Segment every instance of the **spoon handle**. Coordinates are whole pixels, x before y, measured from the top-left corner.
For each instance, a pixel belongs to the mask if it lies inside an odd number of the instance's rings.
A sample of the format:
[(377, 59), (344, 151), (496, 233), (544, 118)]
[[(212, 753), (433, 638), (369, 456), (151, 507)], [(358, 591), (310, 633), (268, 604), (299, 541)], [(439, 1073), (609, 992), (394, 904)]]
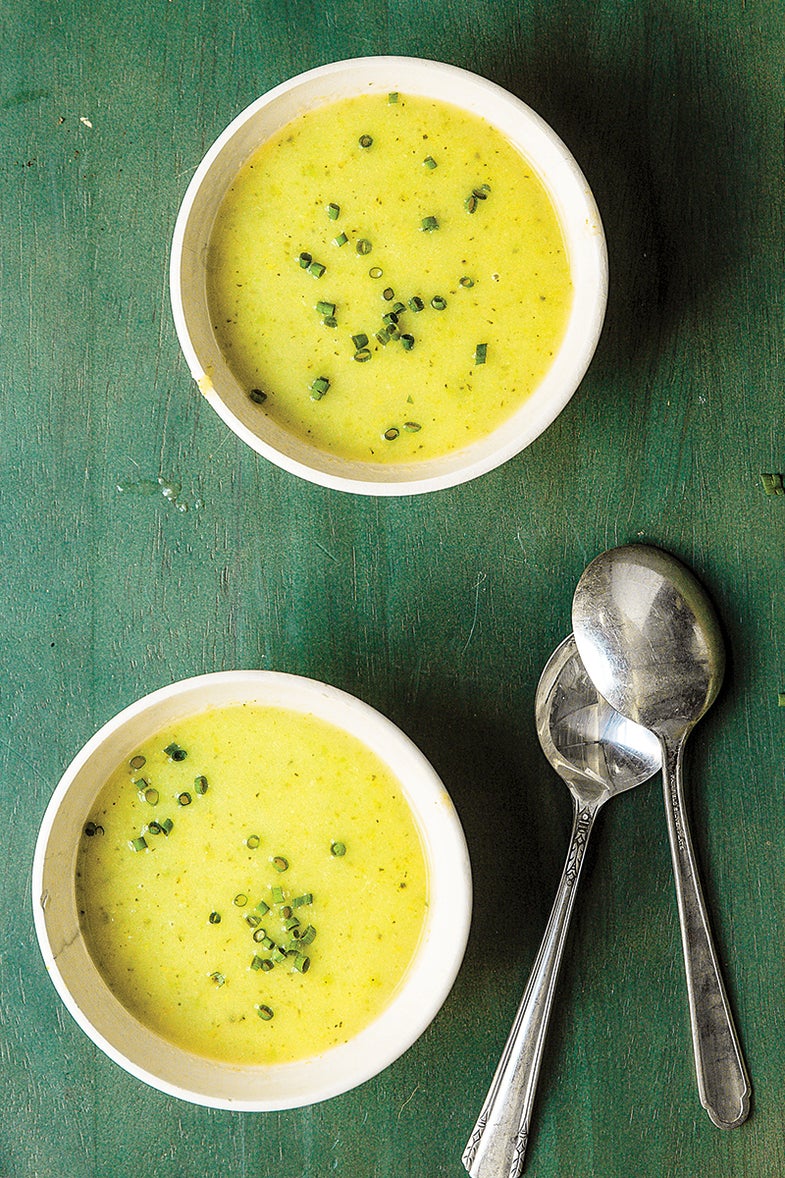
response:
[(522, 1171), (535, 1092), (559, 970), (585, 850), (598, 808), (576, 805), (568, 854), (544, 936), (510, 1033), (476, 1124), (462, 1157), (463, 1164), (473, 1178), (518, 1178)]
[(663, 737), (663, 784), (675, 878), (688, 992), (691, 1026), (700, 1099), (712, 1122), (720, 1128), (733, 1128), (743, 1123), (749, 1112), (751, 1086), (726, 994), (711, 933), (683, 800), (683, 740), (673, 744)]

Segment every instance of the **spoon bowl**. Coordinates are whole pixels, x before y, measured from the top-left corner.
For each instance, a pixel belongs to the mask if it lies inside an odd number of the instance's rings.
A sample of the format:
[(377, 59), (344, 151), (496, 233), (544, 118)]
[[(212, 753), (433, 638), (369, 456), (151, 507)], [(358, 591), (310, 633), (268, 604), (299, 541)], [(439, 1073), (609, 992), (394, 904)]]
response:
[(650, 732), (617, 713), (596, 690), (581, 661), (572, 634), (552, 654), (540, 678), (535, 699), (536, 726), (543, 752), (571, 791), (574, 811), (572, 831), (565, 865), (545, 934), (514, 1022), (479, 1117), (463, 1155), (463, 1163), (472, 1178), (517, 1178), (522, 1172), (537, 1081), (565, 942), (586, 846), (599, 808), (611, 797), (645, 782), (660, 769), (660, 743)]
[(741, 1124), (749, 1113), (750, 1083), (721, 977), (697, 869), (683, 796), (683, 749), (689, 733), (714, 702), (722, 681), (725, 659), (720, 627), (710, 601), (696, 577), (669, 553), (647, 545), (627, 545), (600, 554), (584, 571), (575, 590), (572, 614), (575, 637), (580, 656), (599, 693), (622, 714), (652, 730), (659, 737), (662, 753), (664, 792), (679, 911), (697, 1078), (701, 1102), (715, 1125), (729, 1129)]

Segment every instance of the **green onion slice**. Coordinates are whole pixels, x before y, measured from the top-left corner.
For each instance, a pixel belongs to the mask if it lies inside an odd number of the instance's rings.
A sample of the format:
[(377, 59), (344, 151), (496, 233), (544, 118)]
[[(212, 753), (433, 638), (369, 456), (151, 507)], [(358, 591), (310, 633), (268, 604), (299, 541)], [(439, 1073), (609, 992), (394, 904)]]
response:
[(288, 870), (289, 864), (288, 860), (282, 856), (274, 856), (271, 861), (273, 868), (280, 873)]
[(319, 314), (325, 316), (331, 316), (335, 314), (336, 306), (334, 303), (327, 301), (321, 300), (316, 303), (316, 309)]
[(309, 924), (301, 934), (299, 939), (301, 944), (307, 945), (312, 943), (316, 936), (316, 930), (313, 925)]
[(263, 404), (267, 399), (267, 393), (258, 388), (252, 388), (248, 395), (251, 401), (257, 404)]
[(321, 278), (326, 270), (326, 266), (318, 262), (312, 261), (308, 267), (308, 272), (317, 278)]
[(332, 202), (326, 206), (326, 212), (330, 220), (337, 220), (340, 214), (340, 206)]
[(398, 102), (399, 96), (398, 92), (390, 92), (388, 95), (388, 104), (397, 104)]
[(409, 333), (405, 333), (400, 336), (402, 345), (405, 350), (413, 350), (415, 342), (415, 337)]
[(425, 305), (423, 300), (418, 296), (413, 296), (408, 303), (410, 309), (415, 312), (423, 311)]
[(161, 831), (164, 835), (168, 836), (173, 828), (173, 822), (170, 818), (166, 818), (160, 823)]
[(362, 363), (369, 361), (372, 357), (371, 351), (367, 348), (361, 348), (356, 351), (353, 357), (355, 361)]
[(408, 421), (404, 423), (404, 429), (408, 432), (418, 432), (422, 429), (421, 424), (413, 421)]
[(468, 289), (474, 286), (474, 279), (468, 276), (462, 276), (459, 281), (459, 284), (464, 288)]
[(183, 791), (178, 795), (177, 799), (179, 806), (186, 806), (191, 804), (192, 800), (191, 794), (187, 791)]
[(382, 268), (376, 266), (369, 269), (369, 275), (371, 278), (376, 280), (381, 278), (383, 276), (383, 272)]
[(284, 903), (285, 896), (283, 888), (276, 885), (271, 888), (271, 894), (274, 903), (279, 904)]
[(366, 149), (371, 147), (373, 143), (373, 139), (369, 134), (364, 134), (359, 137), (358, 143), (360, 147)]
[(475, 357), (474, 359), (475, 365), (481, 365), (486, 363), (487, 353), (487, 343), (480, 343), (476, 345), (475, 352)]
[(218, 971), (214, 971), (207, 976), (214, 982), (217, 987), (220, 987), (224, 985), (226, 981), (226, 979), (224, 975)]
[(356, 241), (356, 251), (358, 255), (365, 256), (369, 254), (372, 250), (372, 243), (367, 239), (361, 238)]
[(295, 908), (310, 905), (313, 903), (313, 894), (309, 892), (296, 897), (292, 901), (292, 907)]
[(436, 295), (431, 300), (431, 307), (440, 311), (445, 309), (447, 305), (446, 299), (440, 295)]
[(210, 924), (216, 925), (221, 922), (221, 915), (216, 911), (212, 911), (209, 915), (208, 919)]
[(170, 760), (177, 762), (184, 760), (187, 756), (187, 752), (174, 742), (172, 742), (163, 750)]
[(310, 958), (302, 953), (298, 952), (295, 957), (294, 962), (294, 969), (301, 973), (306, 973), (310, 967)]
[(346, 853), (346, 844), (340, 841), (333, 841), (331, 844), (331, 854), (336, 857), (343, 857)]
[(139, 754), (131, 758), (129, 764), (131, 769), (138, 770), (142, 768), (146, 763), (146, 759), (143, 755)]
[(203, 775), (199, 775), (194, 780), (194, 788), (196, 793), (201, 796), (207, 792), (208, 788), (208, 783), (207, 778)]
[(387, 287), (382, 291), (382, 297), (387, 301), (391, 301), (394, 297), (395, 293), (392, 287)]
[(438, 220), (435, 216), (429, 215), (422, 219), (420, 229), (425, 232), (431, 232), (439, 228), (439, 224)]
[(148, 845), (145, 838), (143, 836), (139, 836), (129, 841), (129, 845), (134, 852), (138, 852), (146, 849)]
[(363, 333), (359, 333), (352, 336), (352, 341), (356, 349), (359, 350), (366, 347), (369, 341), (367, 334)]
[(324, 377), (317, 377), (311, 384), (311, 400), (320, 400), (326, 393), (330, 386), (330, 380)]
[(308, 269), (312, 262), (312, 255), (304, 250), (298, 256), (298, 262), (302, 269)]
[(252, 834), (246, 838), (245, 843), (248, 848), (252, 850), (257, 849), (260, 844), (260, 836), (257, 834)]
[(269, 905), (262, 899), (255, 906), (257, 912), (262, 916), (266, 915), (270, 910)]
[(348, 238), (346, 234), (342, 232), (337, 236), (333, 240), (333, 244), (338, 247), (340, 247), (348, 243)]
[(263, 1004), (257, 1004), (256, 1007), (257, 1013), (260, 1018), (265, 1021), (269, 1021), (273, 1019), (274, 1015), (273, 1009), (267, 1005)]
[(437, 167), (437, 163), (435, 159), (430, 155), (423, 160), (423, 164), (427, 169), (432, 170)]
[(104, 834), (104, 828), (92, 821), (88, 821), (85, 826), (83, 832), (88, 837), (93, 837), (99, 834)]
[(244, 907), (248, 902), (248, 896), (243, 893), (238, 893), (233, 900), (233, 904), (238, 907)]

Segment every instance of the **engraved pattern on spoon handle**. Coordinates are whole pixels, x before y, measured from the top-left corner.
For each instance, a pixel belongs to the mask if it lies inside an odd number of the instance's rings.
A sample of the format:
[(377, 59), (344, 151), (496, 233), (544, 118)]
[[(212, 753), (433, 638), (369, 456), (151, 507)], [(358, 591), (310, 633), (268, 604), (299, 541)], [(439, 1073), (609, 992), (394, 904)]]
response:
[(526, 988), (479, 1117), (462, 1156), (463, 1165), (473, 1178), (519, 1178), (523, 1165), (535, 1092), (557, 980), (586, 846), (599, 807), (576, 807), (567, 858), (546, 930)]
[(714, 1124), (722, 1128), (733, 1128), (743, 1123), (749, 1112), (751, 1086), (726, 994), (713, 941), (683, 800), (683, 740), (672, 746), (666, 738), (662, 738), (664, 790), (681, 928), (697, 1079), (701, 1102)]

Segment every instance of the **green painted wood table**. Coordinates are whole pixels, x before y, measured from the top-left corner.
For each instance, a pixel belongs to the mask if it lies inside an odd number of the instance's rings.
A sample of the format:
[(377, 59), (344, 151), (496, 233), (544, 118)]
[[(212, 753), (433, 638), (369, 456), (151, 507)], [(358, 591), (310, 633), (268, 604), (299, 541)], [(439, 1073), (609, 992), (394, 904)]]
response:
[[(0, 396), (0, 594), (2, 625), (0, 776), (3, 822), (0, 1041), (2, 1178), (247, 1175), (269, 1178), (453, 1178), (534, 959), (562, 866), (570, 820), (569, 795), (542, 758), (533, 727), (533, 691), (547, 655), (568, 630), (572, 589), (585, 564), (604, 547), (643, 538), (687, 560), (713, 593), (727, 637), (730, 667), (721, 696), (691, 742), (688, 763), (695, 837), (721, 958), (755, 1088), (751, 1119), (732, 1133), (715, 1129), (697, 1103), (675, 901), (661, 792), (653, 782), (603, 811), (577, 909), (540, 1085), (527, 1169), (532, 1176), (775, 1178), (785, 1173), (784, 766), (783, 497), (766, 494), (759, 475), (783, 471), (783, 141), (785, 5), (779, 0), (532, 2), (373, 0), (127, 0), (4, 0), (0, 8)], [(157, 1093), (106, 1060), (65, 1012), (45, 972), (33, 934), (29, 871), (38, 824), (60, 774), (84, 741), (110, 716), (147, 690), (198, 672), (250, 666), (286, 670), (327, 680), (378, 707), (419, 743), (447, 784), (466, 829), (477, 893), (466, 961), (446, 1005), (418, 1043), (373, 1081), (313, 1108), (270, 1115), (206, 1110)], [(324, 61), (379, 52), (445, 59), (500, 82), (550, 121), (578, 159), (595, 192), (608, 234), (612, 293), (600, 348), (578, 392), (558, 420), (520, 456), (470, 485), (425, 496), (373, 500), (312, 486), (267, 463), (231, 435), (193, 387), (175, 337), (166, 291), (168, 252), (176, 210), (203, 151), (237, 112), (272, 85)], [(117, 488), (161, 478), (171, 493), (141, 496)]]

